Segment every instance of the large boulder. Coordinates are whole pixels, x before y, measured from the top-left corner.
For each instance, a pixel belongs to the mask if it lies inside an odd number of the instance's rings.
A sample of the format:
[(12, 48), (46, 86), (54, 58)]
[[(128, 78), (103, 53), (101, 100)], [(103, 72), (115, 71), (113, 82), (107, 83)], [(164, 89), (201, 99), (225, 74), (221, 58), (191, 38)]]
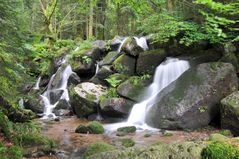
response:
[(100, 63), (101, 66), (106, 65), (110, 65), (114, 62), (116, 58), (118, 58), (121, 54), (116, 51), (111, 51), (113, 52), (109, 52), (103, 59)]
[(95, 76), (98, 77), (98, 78), (103, 80), (104, 79), (108, 77), (114, 73), (111, 66), (102, 66), (99, 70)]
[(217, 62), (213, 63), (207, 63), (201, 64), (194, 68), (192, 68), (187, 71), (180, 77), (174, 82), (160, 92), (156, 98), (156, 102), (149, 110), (146, 117), (146, 121), (149, 125), (157, 128), (170, 129), (191, 129), (203, 127), (208, 125), (213, 118), (219, 115), (219, 106), (220, 100), (228, 95), (238, 89), (238, 80), (233, 66), (228, 63), (224, 63)]
[(72, 68), (73, 72), (77, 73), (77, 75), (81, 77), (85, 77), (92, 76), (95, 72), (95, 65), (92, 59), (90, 58), (87, 57), (89, 56), (84, 56), (85, 59), (81, 59), (84, 57), (77, 57), (70, 61)]
[(220, 108), (221, 116), (221, 126), (223, 129), (227, 129), (231, 130), (231, 131), (234, 135), (239, 136), (239, 101), (239, 91), (237, 91), (228, 96), (221, 101), (221, 110)]
[(147, 88), (150, 84), (153, 81), (150, 79), (141, 79), (141, 78), (137, 76), (133, 76), (118, 86), (117, 91), (117, 93), (121, 96), (136, 102), (138, 102), (142, 101), (145, 94)]
[(239, 61), (236, 55), (237, 54), (230, 52), (232, 53), (225, 53), (221, 59), (220, 60), (221, 62), (225, 62), (233, 64), (233, 65), (236, 69), (237, 74), (239, 71)]
[(99, 98), (106, 93), (106, 88), (100, 85), (96, 85), (93, 83), (88, 82), (84, 82), (70, 89), (70, 97), (71, 105), (73, 108), (73, 109), (78, 117), (86, 117), (96, 112), (99, 102)]
[(44, 112), (44, 103), (41, 97), (37, 95), (31, 95), (33, 96), (29, 96), (28, 99), (27, 98), (24, 102), (24, 106), (26, 110), (27, 109), (31, 110), (36, 113), (41, 114)]
[(132, 101), (122, 98), (109, 98), (101, 100), (100, 105), (101, 110), (102, 114), (110, 117), (125, 117), (129, 115), (130, 111), (135, 103)]
[(149, 74), (153, 74), (157, 66), (165, 59), (167, 55), (165, 51), (162, 49), (156, 49), (158, 50), (153, 50), (144, 52), (140, 54), (138, 59), (137, 62), (136, 70), (137, 74), (144, 74), (148, 73)]
[(142, 52), (144, 51), (143, 48), (142, 48), (139, 46), (138, 45), (135, 39), (136, 38), (129, 37), (126, 39), (125, 40), (120, 51), (124, 51), (127, 55), (128, 54), (132, 56), (137, 56)]
[(135, 73), (135, 69), (136, 59), (133, 57), (129, 56), (125, 54), (124, 54), (120, 56), (113, 62), (114, 69), (119, 73), (122, 73), (132, 75)]

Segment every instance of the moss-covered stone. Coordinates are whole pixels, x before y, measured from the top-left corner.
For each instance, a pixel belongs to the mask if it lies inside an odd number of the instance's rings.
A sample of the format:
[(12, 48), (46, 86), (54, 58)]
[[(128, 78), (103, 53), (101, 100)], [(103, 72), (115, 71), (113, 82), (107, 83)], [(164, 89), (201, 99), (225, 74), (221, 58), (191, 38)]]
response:
[(214, 141), (221, 142), (227, 141), (229, 138), (221, 134), (211, 134), (209, 138), (210, 141)]
[(101, 123), (100, 123), (96, 121), (93, 121), (88, 124), (86, 125), (80, 125), (76, 128), (75, 132), (78, 133), (82, 133), (87, 134), (85, 133), (96, 134), (102, 134), (104, 133), (104, 129)]
[(138, 102), (142, 101), (145, 94), (145, 92), (147, 88), (150, 84), (151, 83), (151, 79), (142, 79), (138, 76), (133, 76), (118, 86), (117, 91), (117, 93), (121, 96), (134, 101)]
[(134, 126), (124, 126), (126, 127), (121, 127), (116, 130), (119, 132), (132, 133), (136, 132), (136, 127)]
[(122, 146), (126, 147), (127, 148), (132, 147), (136, 144), (135, 143), (132, 139), (126, 138), (124, 139), (122, 139), (121, 142)]
[(90, 156), (100, 153), (108, 151), (111, 151), (115, 149), (112, 145), (102, 142), (97, 142), (93, 144), (92, 144), (89, 146), (88, 147), (85, 152), (83, 156), (84, 156), (85, 159), (92, 158), (91, 156), (90, 158)]
[(237, 136), (238, 134), (239, 136), (239, 124), (238, 126), (239, 118), (239, 91), (235, 92), (223, 99), (222, 98), (220, 108), (221, 114), (221, 126), (222, 128), (231, 130), (232, 133)]
[(111, 65), (114, 61), (116, 59), (121, 55), (116, 51), (111, 51), (113, 52), (109, 52), (103, 59), (101, 63), (101, 65)]
[(153, 74), (157, 66), (165, 59), (167, 55), (165, 51), (162, 49), (157, 49), (159, 50), (154, 50), (143, 52), (140, 54), (138, 60), (137, 58), (137, 63), (136, 70), (137, 74)]
[(127, 74), (132, 75), (135, 73), (135, 67), (136, 59), (130, 56), (124, 54), (120, 56), (113, 62), (113, 66), (115, 70), (119, 73)]

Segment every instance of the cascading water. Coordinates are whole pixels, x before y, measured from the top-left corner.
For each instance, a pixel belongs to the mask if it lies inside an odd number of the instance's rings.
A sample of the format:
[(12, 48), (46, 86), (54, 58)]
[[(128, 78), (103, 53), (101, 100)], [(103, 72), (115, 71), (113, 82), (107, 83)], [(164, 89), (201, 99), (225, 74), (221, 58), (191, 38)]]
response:
[(155, 103), (155, 99), (158, 94), (164, 88), (177, 79), (183, 73), (190, 67), (188, 62), (183, 60), (180, 60), (176, 58), (167, 58), (167, 60), (158, 66), (155, 72), (155, 74), (153, 82), (149, 87), (145, 95), (145, 100), (141, 102), (134, 105), (128, 118), (127, 122), (113, 124), (105, 125), (105, 129), (109, 131), (114, 131), (118, 128), (124, 126), (130, 126), (134, 125), (135, 126), (139, 129), (144, 129), (142, 130), (148, 129), (152, 129), (145, 123), (145, 119), (147, 112), (151, 106)]
[(142, 47), (144, 51), (148, 50), (149, 49), (148, 46), (147, 41), (145, 37), (139, 37), (141, 38), (135, 37), (134, 38), (136, 41), (137, 45), (141, 47), (141, 49)]
[(97, 60), (95, 65), (96, 67), (95, 76), (98, 72), (100, 67), (99, 65), (99, 62)]
[[(50, 117), (53, 118), (55, 118), (55, 114), (53, 112), (54, 109), (58, 103), (59, 100), (62, 99), (68, 101), (69, 101), (69, 96), (68, 92), (67, 87), (68, 80), (70, 76), (73, 72), (71, 66), (69, 65), (68, 64), (62, 73), (61, 76), (61, 82), (60, 86), (53, 87), (52, 84), (56, 77), (56, 74), (53, 74), (49, 82), (46, 92), (44, 92), (41, 96), (45, 106), (44, 110), (44, 114), (43, 119), (46, 119)], [(51, 98), (50, 93), (55, 92), (57, 91), (63, 91), (63, 92), (59, 99), (55, 102), (50, 102), (52, 101)], [(58, 71), (60, 69), (59, 67)]]
[(119, 54), (121, 51), (123, 46), (127, 39), (128, 38), (124, 38), (121, 42), (119, 47), (117, 51)]
[(40, 89), (39, 84), (40, 86), (41, 77), (42, 76), (40, 76), (37, 81), (34, 87), (32, 88), (35, 90), (39, 90)]

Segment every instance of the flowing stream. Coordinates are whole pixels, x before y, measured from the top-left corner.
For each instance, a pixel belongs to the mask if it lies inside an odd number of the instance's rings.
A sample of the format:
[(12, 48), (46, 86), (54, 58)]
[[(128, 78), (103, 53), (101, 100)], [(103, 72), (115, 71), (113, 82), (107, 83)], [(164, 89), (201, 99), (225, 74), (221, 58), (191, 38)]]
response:
[(41, 80), (41, 75), (37, 80), (37, 81), (34, 87), (32, 88), (35, 90), (39, 90), (41, 88), (39, 87)]
[[(43, 119), (54, 118), (56, 117), (53, 111), (56, 106), (61, 99), (64, 100), (69, 101), (69, 96), (68, 92), (67, 87), (68, 80), (70, 76), (73, 72), (71, 66), (69, 65), (67, 65), (64, 70), (60, 75), (60, 78), (61, 82), (59, 86), (53, 86), (53, 81), (54, 83), (57, 77), (56, 74), (53, 74), (48, 84), (47, 89), (41, 96), (43, 100), (45, 106), (44, 110), (44, 114)], [(53, 98), (51, 94), (55, 94), (61, 91), (63, 91), (61, 95), (58, 100), (52, 99)], [(58, 71), (56, 72), (58, 73)]]
[(145, 130), (146, 129), (154, 129), (152, 128), (146, 124), (145, 119), (147, 112), (150, 108), (152, 106), (155, 104), (155, 100), (157, 95), (160, 91), (178, 78), (183, 73), (190, 67), (188, 62), (184, 60), (180, 60), (176, 58), (167, 58), (166, 61), (165, 61), (158, 66), (155, 72), (153, 83), (149, 86), (147, 91), (146, 91), (144, 99), (146, 99), (141, 102), (134, 105), (129, 116), (127, 121), (125, 122), (105, 125), (105, 129), (109, 131), (115, 131), (117, 128), (125, 126), (135, 126), (139, 129)]

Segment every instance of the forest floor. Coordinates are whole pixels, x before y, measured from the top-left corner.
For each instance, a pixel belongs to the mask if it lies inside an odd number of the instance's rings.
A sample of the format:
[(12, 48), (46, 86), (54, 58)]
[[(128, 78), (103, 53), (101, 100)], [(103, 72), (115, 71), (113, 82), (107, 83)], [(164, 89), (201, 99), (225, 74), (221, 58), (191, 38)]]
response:
[[(97, 135), (89, 134), (79, 134), (74, 132), (77, 126), (88, 123), (89, 121), (81, 119), (74, 117), (70, 117), (68, 118), (64, 118), (59, 121), (54, 121), (46, 122), (39, 120), (37, 121), (43, 126), (43, 135), (44, 135), (54, 140), (58, 143), (58, 147), (56, 151), (56, 154), (48, 156), (37, 158), (40, 159), (56, 159), (75, 158), (84, 152), (85, 148), (91, 144), (100, 141), (106, 142), (117, 146), (118, 141), (124, 138), (129, 138), (135, 141), (135, 146), (144, 146), (151, 145), (157, 142), (171, 143), (176, 141), (180, 142), (181, 141), (199, 141), (208, 140), (210, 134), (218, 132), (220, 130), (210, 127), (203, 129), (192, 131), (167, 131), (167, 133), (163, 133), (159, 131), (155, 132), (143, 131), (127, 135), (123, 137), (116, 136), (116, 133), (108, 134), (101, 134)], [(151, 134), (146, 137), (145, 134)]]

